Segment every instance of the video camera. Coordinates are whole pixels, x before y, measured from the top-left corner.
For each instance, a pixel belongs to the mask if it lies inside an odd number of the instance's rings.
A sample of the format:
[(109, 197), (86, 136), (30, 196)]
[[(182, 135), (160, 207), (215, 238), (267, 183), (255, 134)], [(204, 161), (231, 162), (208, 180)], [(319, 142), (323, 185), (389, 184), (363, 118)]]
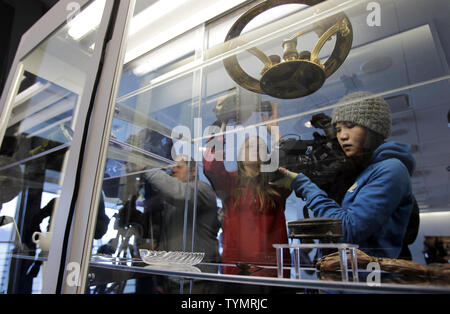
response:
[[(337, 175), (343, 168), (346, 162), (345, 155), (340, 146), (337, 140), (333, 126), (331, 124), (331, 118), (321, 112), (312, 117), (311, 123), (315, 128), (323, 130), (324, 135), (317, 132), (313, 132), (314, 139), (308, 140), (303, 140), (296, 136), (295, 138), (286, 136), (280, 140), (278, 148), (279, 150), (279, 166), (297, 173), (303, 173), (322, 189), (334, 181)], [(269, 180), (273, 182), (281, 178), (283, 175), (277, 171), (270, 175)]]

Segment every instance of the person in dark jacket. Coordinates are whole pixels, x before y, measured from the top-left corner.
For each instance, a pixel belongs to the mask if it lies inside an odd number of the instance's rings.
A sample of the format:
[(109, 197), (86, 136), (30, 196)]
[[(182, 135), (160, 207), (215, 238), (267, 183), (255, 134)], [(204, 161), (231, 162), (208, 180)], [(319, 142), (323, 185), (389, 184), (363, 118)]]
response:
[[(160, 249), (168, 251), (188, 251), (192, 249), (193, 240), (195, 241), (195, 251), (205, 253), (204, 262), (220, 262), (217, 236), (220, 226), (218, 219), (218, 212), (215, 194), (210, 185), (200, 180), (196, 188), (195, 179), (197, 168), (196, 162), (187, 160), (187, 156), (178, 156), (175, 160), (177, 164), (173, 167), (170, 175), (164, 171), (158, 168), (150, 169), (146, 172), (145, 179), (156, 191), (164, 201), (163, 218), (163, 223), (161, 233)], [(193, 227), (194, 205), (194, 198), (195, 188), (197, 194), (196, 225)], [(185, 208), (186, 196), (189, 201), (188, 214), (185, 213)], [(187, 227), (185, 235), (183, 235), (184, 224)], [(195, 239), (191, 238), (193, 237), (193, 228), (195, 228)], [(192, 164), (188, 168), (188, 163)]]
[[(145, 175), (146, 184), (150, 184), (162, 202), (162, 216), (159, 246), (158, 250), (171, 251), (203, 252), (205, 255), (201, 262), (210, 263), (220, 263), (219, 245), (217, 237), (220, 226), (218, 211), (215, 193), (210, 185), (203, 181), (196, 182), (197, 170), (197, 162), (182, 154), (174, 158), (176, 165), (172, 167), (170, 174), (159, 168), (148, 169)], [(213, 282), (196, 280), (191, 289), (189, 281), (176, 278), (168, 278), (165, 284), (168, 293), (180, 293), (182, 288), (195, 294), (219, 293), (219, 285)], [(218, 272), (218, 266), (212, 265), (196, 265), (201, 271), (214, 273)], [(189, 202), (186, 208), (186, 201)]]
[(333, 111), (332, 120), (339, 143), (349, 161), (354, 163), (359, 172), (354, 183), (346, 192), (341, 204), (330, 198), (327, 193), (317, 187), (309, 178), (302, 174), (297, 174), (283, 168), (279, 168), (291, 182), (291, 187), (298, 197), (302, 197), (309, 209), (313, 212), (315, 217), (332, 218), (342, 219), (343, 235), (342, 242), (358, 244), (360, 249), (373, 256), (395, 258), (399, 257), (414, 201), (410, 179), (415, 167), (415, 162), (408, 145), (397, 142), (383, 142), (390, 135), (391, 127), (391, 116), (388, 104), (381, 97), (374, 97), (370, 92), (357, 92), (345, 96)]

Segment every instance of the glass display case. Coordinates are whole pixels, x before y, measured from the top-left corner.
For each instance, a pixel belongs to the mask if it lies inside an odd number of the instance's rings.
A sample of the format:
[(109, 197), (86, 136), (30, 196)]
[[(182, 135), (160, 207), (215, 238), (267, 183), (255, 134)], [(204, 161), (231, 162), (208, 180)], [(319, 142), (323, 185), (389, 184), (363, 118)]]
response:
[[(428, 2), (413, 0), (198, 1), (133, 0), (107, 3), (97, 0), (86, 3), (85, 9), (99, 5), (97, 30), (77, 39), (70, 33), (70, 23), (64, 25), (19, 61), (8, 97), (2, 98), (2, 178), (4, 185), (2, 215), (14, 217), (18, 229), (5, 229), (7, 265), (3, 273), (25, 274), (30, 264), (47, 257), (36, 249), (31, 238), (45, 212), (58, 209), (57, 226), (53, 219), (40, 239), (44, 244), (46, 234), (58, 234), (56, 247), (52, 238), (48, 259), (53, 271), (46, 271), (48, 292), (80, 293), (313, 293), (334, 291), (450, 293), (448, 250), (435, 259), (437, 242), (444, 248), (450, 228), (449, 164), (450, 44), (448, 37), (450, 10), (447, 0)], [(296, 195), (289, 185), (274, 184), (282, 177), (277, 170), (281, 166), (306, 174), (331, 197), (338, 187), (336, 174), (321, 164), (330, 154), (343, 155), (331, 147), (333, 133), (329, 127), (333, 110), (342, 105), (342, 97), (362, 91), (385, 100), (391, 112), (392, 129), (387, 140), (409, 144), (416, 165), (410, 179), (419, 212), (407, 216), (413, 236), (399, 240), (411, 255), (384, 256), (384, 260), (357, 254), (350, 242), (340, 247), (352, 249), (335, 257), (335, 265), (351, 265), (326, 271), (321, 256), (328, 255), (319, 236), (302, 238), (293, 234), (289, 222), (306, 221), (315, 215), (303, 198)], [(293, 142), (302, 148), (291, 150), (295, 163), (291, 165), (283, 148)], [(90, 81), (91, 69), (98, 69), (98, 79)], [(363, 102), (368, 98), (360, 93), (357, 100)], [(351, 183), (344, 192), (357, 188)], [(11, 288), (10, 292), (32, 291)]]
[[(59, 238), (59, 232), (55, 226), (65, 214), (65, 209), (58, 211), (60, 201), (70, 199), (72, 192), (73, 164), (80, 152), (82, 135), (91, 96), (93, 92), (95, 73), (91, 70), (99, 67), (105, 33), (105, 24), (109, 18), (111, 7), (105, 5), (106, 1), (99, 1), (89, 4), (85, 1), (72, 8), (59, 6), (56, 10), (65, 13), (51, 23), (39, 22), (22, 39), (10, 77), (10, 89), (8, 95), (2, 99), (1, 132), (2, 141), (0, 159), (0, 174), (2, 190), (0, 200), (1, 216), (2, 214), (1, 289), (2, 293), (40, 293), (44, 289), (47, 260), (50, 248), (57, 255), (61, 250), (53, 238)], [(64, 219), (64, 226), (68, 219)]]

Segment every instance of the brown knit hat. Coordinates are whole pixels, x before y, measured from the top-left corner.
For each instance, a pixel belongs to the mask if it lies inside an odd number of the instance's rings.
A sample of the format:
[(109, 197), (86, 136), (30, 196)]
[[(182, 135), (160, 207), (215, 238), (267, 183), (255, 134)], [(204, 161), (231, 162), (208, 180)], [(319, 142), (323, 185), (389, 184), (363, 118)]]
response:
[(374, 95), (370, 92), (360, 91), (345, 95), (338, 103), (332, 114), (332, 124), (334, 125), (339, 122), (350, 122), (367, 128), (381, 135), (385, 138), (390, 136), (392, 125), (391, 114), (389, 106), (383, 98), (379, 97), (370, 97)]

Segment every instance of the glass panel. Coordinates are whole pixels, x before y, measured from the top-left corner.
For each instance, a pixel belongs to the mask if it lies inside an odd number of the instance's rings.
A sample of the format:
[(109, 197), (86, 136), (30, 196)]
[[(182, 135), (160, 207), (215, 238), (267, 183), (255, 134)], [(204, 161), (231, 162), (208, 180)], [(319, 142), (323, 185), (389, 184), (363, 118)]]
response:
[[(116, 263), (134, 275), (126, 279), (129, 292), (152, 293), (155, 286), (163, 293), (194, 292), (260, 293), (303, 292), (307, 280), (315, 280), (329, 288), (330, 281), (356, 280), (348, 285), (349, 289), (367, 291), (368, 275), (365, 263), (358, 277), (317, 271), (318, 259), (333, 252), (328, 249), (286, 250), (278, 256), (273, 244), (299, 244), (337, 242), (353, 243), (369, 255), (413, 260), (417, 269), (426, 264), (422, 250), (425, 237), (430, 245), (432, 235), (447, 243), (445, 239), (449, 207), (448, 144), (449, 129), (444, 117), (448, 114), (449, 90), (449, 48), (445, 35), (449, 11), (445, 1), (438, 1), (432, 6), (416, 1), (352, 1), (328, 0), (312, 8), (298, 4), (280, 5), (289, 1), (257, 1), (207, 23), (204, 29), (194, 29), (149, 50), (138, 58), (125, 61), (109, 143), (101, 204), (110, 220), (108, 231), (101, 240), (94, 241), (90, 273), (105, 275), (108, 286), (118, 284)], [(390, 119), (381, 120), (388, 125), (364, 125), (365, 121), (341, 121), (349, 130), (361, 125), (374, 132), (372, 146), (361, 146), (375, 156), (375, 149), (405, 144), (411, 149), (402, 165), (404, 181), (383, 192), (396, 178), (379, 184), (367, 199), (363, 192), (370, 188), (367, 170), (379, 166), (367, 159), (351, 158), (353, 148), (339, 143), (331, 117), (336, 110), (355, 101), (361, 105), (354, 110), (364, 110), (364, 102), (374, 97), (383, 97), (390, 111)], [(402, 278), (396, 282), (397, 273), (391, 269), (381, 280), (381, 288), (396, 290), (449, 289), (448, 279)], [(171, 254), (160, 256), (161, 251), (205, 252), (205, 258), (199, 264), (175, 263)], [(305, 174), (304, 183), (296, 195), (287, 179), (280, 183), (279, 165), (293, 172)], [(237, 20), (258, 4), (280, 3), (244, 25)], [(205, 279), (228, 281), (232, 273), (234, 284), (203, 285)], [(180, 154), (193, 158), (193, 163), (178, 162), (174, 157)], [(90, 280), (86, 292), (98, 293), (96, 280)], [(138, 289), (136, 283), (145, 278), (154, 284)], [(186, 181), (180, 177), (180, 168), (186, 173), (196, 170)], [(417, 201), (420, 213), (413, 214), (413, 194)], [(367, 220), (369, 208), (376, 208), (378, 213)], [(256, 289), (245, 286), (258, 276)], [(357, 98), (339, 102), (348, 93)], [(400, 186), (405, 189), (401, 194), (392, 192)], [(195, 282), (183, 279), (185, 271)], [(369, 91), (370, 97), (354, 92)], [(336, 255), (335, 264), (346, 256)], [(415, 160), (416, 171), (411, 165), (407, 160)], [(367, 121), (376, 114), (369, 111)], [(402, 194), (401, 202), (392, 198)], [(169, 277), (154, 278), (162, 273)], [(393, 214), (382, 213), (389, 208)], [(299, 273), (294, 266), (301, 264)]]
[(42, 276), (46, 263), (52, 231), (51, 218), (61, 191), (66, 156), (71, 145), (77, 113), (87, 78), (92, 69), (92, 59), (98, 30), (106, 0), (97, 0), (88, 5), (52, 34), (21, 61), (22, 71), (19, 76), (19, 89), (9, 107), (9, 116), (0, 154), (0, 177), (2, 189), (0, 196), (0, 207), (3, 220), (0, 230), (1, 252), (1, 268), (0, 291), (10, 293), (40, 293), (42, 286)]
[[(222, 146), (225, 140), (223, 161), (203, 161), (203, 169), (223, 205), (224, 214), (222, 242), (223, 246), (222, 264), (233, 264), (240, 262), (262, 265), (266, 263), (277, 265), (272, 243), (307, 243), (313, 239), (312, 234), (295, 234), (286, 222), (292, 222), (311, 217), (324, 218), (343, 218), (342, 228), (348, 235), (339, 241), (354, 241), (365, 251), (377, 256), (408, 258), (408, 249), (402, 251), (402, 242), (394, 247), (373, 248), (375, 235), (369, 242), (348, 236), (349, 232), (359, 228), (344, 220), (356, 218), (347, 212), (352, 210), (351, 193), (353, 183), (362, 184), (346, 170), (349, 181), (337, 184), (325, 158), (337, 157), (322, 142), (330, 136), (329, 145), (333, 144), (331, 130), (313, 123), (318, 113), (331, 116), (339, 101), (345, 95), (359, 91), (368, 91), (385, 99), (392, 113), (392, 131), (386, 141), (407, 143), (413, 148), (410, 157), (417, 161), (416, 171), (412, 179), (412, 191), (422, 211), (449, 211), (448, 175), (438, 175), (436, 171), (445, 167), (441, 157), (448, 160), (450, 151), (438, 144), (448, 135), (448, 128), (444, 118), (435, 132), (424, 125), (447, 113), (449, 68), (441, 50), (442, 44), (433, 24), (426, 22), (419, 13), (421, 8), (438, 17), (448, 16), (448, 10), (441, 14), (436, 7), (426, 9), (418, 2), (413, 15), (410, 2), (396, 1), (382, 1), (381, 6), (382, 25), (374, 27), (368, 19), (367, 2), (353, 3), (345, 9), (349, 2), (341, 3), (354, 31), (351, 49), (342, 65), (322, 82), (317, 90), (310, 84), (310, 93), (292, 98), (290, 88), (306, 86), (310, 77), (317, 74), (307, 61), (290, 61), (287, 40), (300, 35), (295, 43), (299, 59), (314, 60), (300, 56), (307, 50), (306, 57), (311, 54), (321, 35), (311, 31), (311, 27), (330, 26), (337, 11), (326, 11), (335, 4), (331, 2), (318, 5), (315, 10), (317, 19), (308, 19), (312, 11), (300, 6), (296, 13), (292, 6), (285, 7), (286, 17), (271, 23), (253, 20), (244, 27), (234, 20), (224, 18), (224, 23), (213, 25), (206, 34), (211, 44), (205, 54), (211, 64), (205, 67), (203, 72), (205, 97), (202, 108), (202, 120), (204, 127), (213, 124), (222, 125), (225, 133), (214, 145)], [(254, 141), (254, 154), (258, 154), (258, 145), (272, 154), (270, 165), (288, 167), (291, 171), (304, 173), (329, 196), (311, 203), (292, 193), (274, 189), (268, 183), (273, 173), (264, 173), (261, 166), (254, 172), (248, 155), (241, 155), (243, 148), (253, 147), (249, 139), (258, 135), (263, 142)], [(336, 46), (345, 47), (345, 35), (341, 33), (341, 42), (334, 36), (327, 41), (318, 54), (319, 60), (326, 68)], [(408, 244), (416, 243), (415, 249), (410, 249), (414, 261), (423, 262), (423, 254), (419, 248), (425, 238), (420, 234)], [(313, 251), (300, 257), (303, 266), (313, 266), (323, 252)], [(272, 125), (271, 118), (276, 121), (283, 145), (278, 146), (265, 127)], [(216, 39), (225, 37), (232, 26), (240, 25), (242, 29), (241, 35), (222, 43)], [(266, 199), (275, 200), (276, 205), (273, 211), (261, 204)], [(284, 262), (293, 266), (294, 257), (284, 253)], [(322, 239), (315, 233), (315, 242), (333, 240), (324, 234)], [(405, 231), (409, 220), (407, 215), (399, 224)], [(416, 22), (406, 21), (405, 7)], [(428, 62), (421, 62), (419, 56), (423, 53), (429, 57)], [(422, 167), (426, 167), (429, 181), (426, 185)], [(279, 14), (272, 9), (265, 12), (267, 17)], [(275, 269), (271, 275), (263, 270), (257, 276), (274, 276)], [(223, 273), (237, 274), (239, 269), (231, 269)], [(204, 136), (200, 140), (207, 151), (206, 140)], [(325, 206), (318, 202), (339, 202)], [(408, 232), (415, 232), (411, 222)], [(388, 242), (391, 246), (396, 241), (389, 238)], [(274, 148), (278, 148), (279, 155), (275, 155)], [(269, 109), (260, 109), (271, 103)]]

